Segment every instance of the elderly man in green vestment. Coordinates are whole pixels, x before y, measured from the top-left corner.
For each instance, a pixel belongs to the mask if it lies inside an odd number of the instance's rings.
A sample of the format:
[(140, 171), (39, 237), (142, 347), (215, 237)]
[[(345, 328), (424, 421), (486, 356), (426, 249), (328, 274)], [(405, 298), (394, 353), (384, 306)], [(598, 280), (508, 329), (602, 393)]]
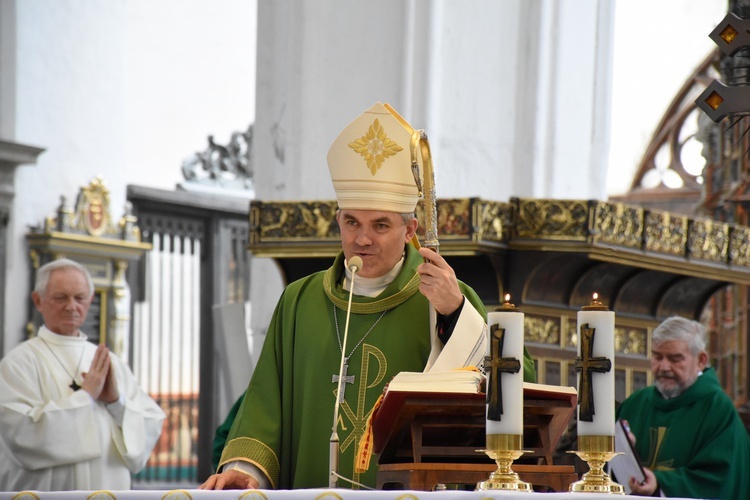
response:
[(750, 444), (747, 431), (731, 400), (721, 388), (714, 369), (709, 367), (704, 327), (698, 322), (679, 317), (669, 317), (653, 331), (651, 365), (655, 385), (636, 392), (624, 401), (617, 413), (618, 418), (625, 420), (631, 430), (630, 438), (644, 463), (646, 480), (641, 485), (632, 478), (617, 478), (621, 481), (629, 481), (632, 494), (692, 498), (733, 499), (750, 499)]
[[(418, 224), (414, 214), (419, 190), (412, 169), (412, 155), (421, 166), (421, 152), (409, 149), (414, 129), (388, 105), (377, 103), (349, 124), (334, 141), (327, 158), (339, 207), (336, 218), (341, 230), (342, 251), (327, 271), (316, 273), (288, 285), (277, 304), (258, 363), (228, 437), (219, 464), (219, 471), (200, 487), (204, 489), (250, 488), (288, 489), (329, 486), (329, 453), (340, 363), (344, 356), (343, 396), (336, 428), (339, 439), (339, 475), (356, 483), (373, 486), (377, 477), (375, 465), (364, 472), (355, 471), (356, 452), (370, 414), (387, 381), (401, 371), (446, 370), (479, 364), (486, 351), (486, 311), (474, 290), (457, 280), (454, 271), (438, 253), (412, 244)], [(353, 281), (354, 285), (347, 344), (343, 345), (349, 294)], [(526, 355), (523, 374), (527, 380), (535, 380), (533, 361)], [(363, 261), (354, 278), (347, 262), (355, 256)], [(436, 325), (430, 321), (430, 305), (436, 313)]]

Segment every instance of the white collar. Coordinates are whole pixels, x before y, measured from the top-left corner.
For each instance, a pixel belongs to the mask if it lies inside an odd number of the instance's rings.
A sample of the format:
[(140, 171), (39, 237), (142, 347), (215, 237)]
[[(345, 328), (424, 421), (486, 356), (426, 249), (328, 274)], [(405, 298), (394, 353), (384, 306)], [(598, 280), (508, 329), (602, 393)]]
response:
[(87, 341), (87, 336), (79, 330), (77, 336), (69, 336), (56, 333), (47, 328), (44, 324), (38, 330), (37, 336), (52, 344), (65, 345), (78, 345), (82, 342)]
[[(370, 278), (356, 276), (353, 294), (355, 295), (371, 297), (376, 297), (386, 289), (388, 285), (394, 281), (401, 271), (404, 263), (405, 258), (402, 254), (401, 258), (389, 272), (382, 276)], [(343, 284), (343, 289), (349, 292), (352, 272), (349, 270), (345, 260), (345, 276)]]

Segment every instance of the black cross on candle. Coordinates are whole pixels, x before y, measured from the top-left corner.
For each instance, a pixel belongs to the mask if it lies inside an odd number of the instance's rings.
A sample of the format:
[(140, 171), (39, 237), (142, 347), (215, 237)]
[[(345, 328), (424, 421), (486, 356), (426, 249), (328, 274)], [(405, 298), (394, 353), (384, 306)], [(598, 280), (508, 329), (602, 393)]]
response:
[[(502, 385), (499, 378), (501, 373), (519, 373), (521, 365), (519, 360), (515, 358), (503, 358), (502, 355), (505, 333), (505, 328), (500, 328), (498, 324), (493, 324), (490, 328), (491, 345), (490, 350), (491, 355), (485, 357), (484, 369), (489, 377), (486, 400), (488, 406), (487, 411), (487, 420), (500, 421), (503, 412), (502, 395)], [(519, 400), (518, 404), (523, 404)]]
[(579, 392), (579, 421), (593, 422), (593, 416), (595, 412), (593, 393), (593, 387), (591, 377), (592, 372), (603, 373), (608, 373), (611, 369), (611, 360), (606, 357), (593, 357), (593, 349), (595, 333), (596, 328), (589, 328), (589, 324), (585, 323), (580, 327), (581, 356), (577, 358), (574, 365), (574, 370), (580, 372), (578, 394)]

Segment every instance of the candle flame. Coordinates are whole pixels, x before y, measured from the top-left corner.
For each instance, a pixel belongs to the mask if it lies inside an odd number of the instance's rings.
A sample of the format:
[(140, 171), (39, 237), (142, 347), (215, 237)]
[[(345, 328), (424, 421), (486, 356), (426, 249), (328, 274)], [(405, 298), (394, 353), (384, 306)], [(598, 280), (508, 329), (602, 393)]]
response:
[(510, 295), (511, 294), (507, 293), (505, 295), (505, 302), (510, 302)]
[(593, 293), (591, 302), (587, 305), (583, 306), (583, 310), (590, 310), (605, 311), (609, 309), (601, 303), (599, 299), (600, 297), (598, 293)]

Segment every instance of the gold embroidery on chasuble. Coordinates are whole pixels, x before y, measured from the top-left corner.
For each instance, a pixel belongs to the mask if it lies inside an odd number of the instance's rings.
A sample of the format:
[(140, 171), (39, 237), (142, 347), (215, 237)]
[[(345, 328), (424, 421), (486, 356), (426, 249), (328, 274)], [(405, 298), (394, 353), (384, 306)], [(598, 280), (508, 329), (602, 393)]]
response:
[[(342, 442), (340, 448), (343, 453), (350, 445), (355, 450), (354, 463), (356, 463), (356, 451), (359, 446), (359, 442), (365, 431), (366, 424), (373, 409), (372, 405), (367, 405), (366, 400), (367, 390), (379, 385), (384, 378), (387, 370), (387, 359), (381, 350), (374, 346), (364, 343), (362, 347), (362, 363), (358, 379), (357, 406), (354, 410), (345, 399), (340, 406), (341, 412), (339, 416), (338, 427), (344, 431), (348, 430), (344, 418), (348, 420), (352, 427), (351, 431)], [(355, 472), (354, 477), (355, 482), (359, 480), (360, 474)], [(338, 392), (334, 389), (332, 392), (334, 399)]]
[(12, 500), (40, 500), (40, 496), (36, 493), (32, 491), (22, 491), (12, 497)]
[(655, 470), (669, 471), (673, 469), (673, 465), (674, 459), (670, 459), (662, 461), (658, 461), (661, 447), (668, 432), (668, 427), (658, 427), (656, 428), (650, 428), (650, 447), (648, 463), (649, 463), (648, 468)]
[(179, 489), (180, 490), (171, 490), (161, 497), (162, 500), (190, 500), (193, 498), (188, 491)]
[(326, 491), (322, 493), (315, 497), (315, 500), (343, 500), (343, 497), (337, 493), (332, 491)]
[(380, 124), (379, 120), (375, 119), (365, 135), (349, 144), (349, 147), (362, 156), (365, 160), (368, 168), (373, 176), (375, 175), (387, 158), (395, 155), (404, 149), (388, 137), (386, 131)]
[(112, 500), (117, 498), (112, 491), (106, 490), (99, 490), (93, 492), (87, 496), (87, 500)]
[(239, 500), (268, 500), (268, 498), (262, 491), (258, 490), (250, 490), (239, 496)]
[(255, 465), (262, 470), (270, 480), (275, 489), (280, 473), (280, 462), (273, 449), (264, 443), (254, 438), (244, 437), (238, 437), (228, 441), (225, 446), (225, 450), (231, 458), (220, 463), (221, 466), (230, 461), (235, 457), (257, 457), (257, 460), (248, 460), (249, 463)]

